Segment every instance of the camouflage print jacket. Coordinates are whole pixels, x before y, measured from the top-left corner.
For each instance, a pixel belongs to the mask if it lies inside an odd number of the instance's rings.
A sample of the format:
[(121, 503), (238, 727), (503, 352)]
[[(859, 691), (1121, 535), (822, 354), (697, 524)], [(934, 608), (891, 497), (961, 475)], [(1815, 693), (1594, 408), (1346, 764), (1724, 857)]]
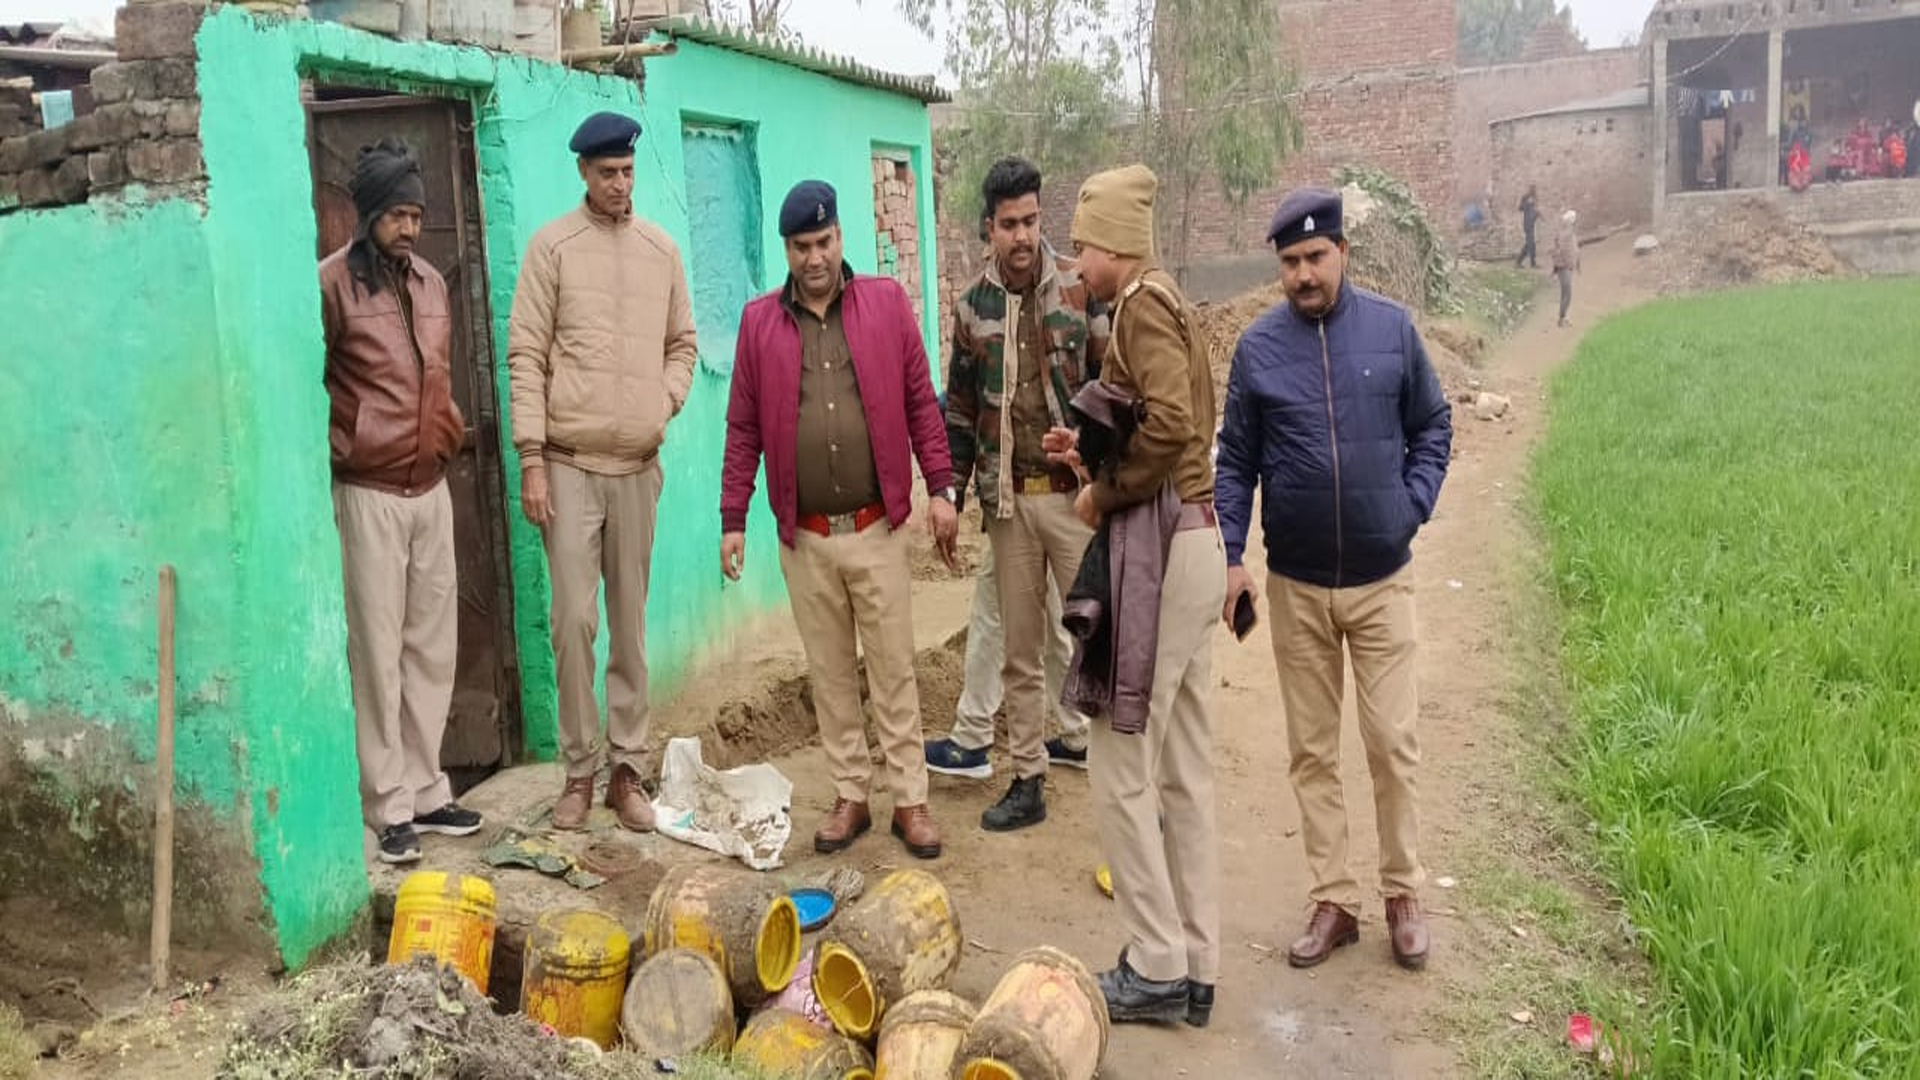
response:
[[(1021, 295), (1005, 289), (996, 262), (989, 257), (987, 268), (959, 297), (953, 319), (946, 400), (946, 420), (956, 489), (964, 491), (970, 476), (976, 480), (983, 511), (990, 517), (1011, 517), (1014, 485), (1012, 470), (1003, 466), (1001, 448), (1013, 444), (1011, 388), (1018, 385), (1018, 350), (1006, 350), (1007, 330), (1021, 319)], [(1107, 309), (1087, 291), (1075, 264), (1043, 243), (1040, 258), (1042, 276), (1036, 292), (1042, 307), (1042, 330), (1050, 369), (1044, 385), (1048, 410), (1054, 424), (1069, 427), (1067, 404), (1085, 383), (1097, 377), (1110, 332)], [(1061, 470), (1060, 482), (1072, 484), (1071, 470)]]

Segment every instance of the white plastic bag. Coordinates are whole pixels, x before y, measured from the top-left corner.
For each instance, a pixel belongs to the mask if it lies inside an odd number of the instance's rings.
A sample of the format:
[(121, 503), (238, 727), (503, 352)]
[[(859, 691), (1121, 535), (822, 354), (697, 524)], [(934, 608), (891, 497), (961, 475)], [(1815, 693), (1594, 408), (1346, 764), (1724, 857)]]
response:
[(704, 764), (698, 738), (684, 737), (669, 741), (663, 760), (659, 793), (653, 803), (658, 831), (667, 836), (732, 857), (759, 871), (782, 866), (782, 854), (792, 832), (790, 809), (792, 784), (776, 767), (762, 763), (720, 771)]

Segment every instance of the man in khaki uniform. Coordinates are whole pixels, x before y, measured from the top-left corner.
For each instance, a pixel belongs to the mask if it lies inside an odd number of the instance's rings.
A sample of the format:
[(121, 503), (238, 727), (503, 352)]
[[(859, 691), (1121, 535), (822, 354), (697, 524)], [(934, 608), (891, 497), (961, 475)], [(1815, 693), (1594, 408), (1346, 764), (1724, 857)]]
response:
[(587, 192), (582, 205), (537, 232), (524, 258), (511, 317), (509, 345), (513, 434), (522, 465), (522, 505), (527, 518), (543, 530), (552, 581), (552, 634), (558, 686), (560, 738), (568, 779), (552, 815), (556, 829), (583, 828), (593, 798), (600, 716), (593, 683), (600, 585), (605, 580), (610, 643), (607, 675), (607, 738), (612, 767), (605, 800), (626, 829), (645, 832), (653, 827), (653, 811), (641, 786), (649, 722), (644, 620), (661, 473), (657, 459), (669, 420), (680, 411), (690, 390), (696, 357), (695, 331), (682, 259), (670, 237), (632, 212), (633, 148), (641, 126), (625, 116), (599, 112), (582, 124), (571, 142)]
[[(1213, 508), (1212, 438), (1216, 416), (1209, 353), (1191, 306), (1154, 258), (1153, 204), (1158, 181), (1150, 170), (1137, 165), (1094, 175), (1081, 188), (1072, 230), (1082, 278), (1094, 295), (1113, 303), (1112, 334), (1100, 382), (1139, 401), (1141, 417), (1114, 470), (1078, 492), (1075, 509), (1088, 526), (1144, 508), (1150, 521), (1168, 488), (1177, 500), (1159, 590), (1150, 703), (1144, 733), (1123, 734), (1099, 719), (1092, 725), (1089, 758), (1099, 836), (1112, 870), (1117, 911), (1128, 942), (1116, 966), (1099, 978), (1113, 1020), (1209, 1022), (1219, 967), (1218, 867), (1210, 710), (1212, 633), (1225, 593), (1225, 556)], [(1056, 460), (1077, 462), (1075, 433), (1058, 428), (1047, 437)]]
[(1424, 875), (1417, 853), (1417, 644), (1411, 542), (1437, 504), (1451, 454), (1451, 409), (1407, 310), (1346, 280), (1347, 252), (1340, 195), (1310, 187), (1290, 194), (1275, 213), (1269, 232), (1288, 299), (1255, 321), (1236, 346), (1218, 452), (1218, 505), (1229, 565), (1227, 619), (1255, 587), (1244, 560), (1256, 490), (1260, 494), (1275, 656), (1289, 740), (1291, 778), (1299, 807), (1315, 907), (1306, 930), (1288, 951), (1293, 967), (1314, 967), (1359, 937), (1360, 886), (1348, 863), (1348, 823), (1340, 765), (1345, 659), (1351, 655), (1361, 736), (1371, 777), (1380, 838), (1380, 877), (1392, 955), (1404, 968), (1424, 967), (1430, 944), (1417, 897)]
[(425, 210), (425, 192), (416, 157), (402, 142), (384, 140), (361, 150), (350, 186), (360, 222), (355, 240), (320, 263), (333, 502), (340, 539), (364, 821), (378, 836), (378, 858), (392, 864), (420, 859), (419, 831), (466, 836), (481, 828), (480, 815), (457, 805), (439, 759), (457, 661), (457, 589), (452, 508), (444, 471), (464, 437), (464, 422), (451, 397), (449, 293), (440, 274), (414, 251)]
[[(1106, 324), (1072, 263), (1055, 255), (1041, 237), (1040, 172), (1028, 161), (1012, 157), (995, 163), (983, 183), (983, 203), (994, 259), (960, 296), (954, 315), (946, 416), (957, 487), (976, 477), (988, 533), (1004, 638), (1004, 681), (1009, 739), (1015, 777), (1005, 796), (982, 815), (988, 831), (1011, 831), (1045, 821), (1044, 785), (1052, 750), (1045, 737), (1044, 652), (1053, 646), (1048, 620), (1060, 593), (1074, 580), (1092, 532), (1072, 510), (1079, 482), (1073, 468), (1050, 462), (1042, 443), (1050, 429), (1069, 425), (1069, 402), (1091, 376), (1106, 346)], [(954, 737), (927, 743), (928, 767), (949, 773), (984, 764), (991, 731), (962, 731), (957, 724)]]
[(721, 502), (723, 575), (737, 581), (743, 569), (749, 504), (764, 459), (768, 501), (779, 529), (781, 567), (806, 654), (824, 752), (832, 769), (836, 800), (814, 837), (815, 851), (831, 854), (848, 848), (870, 829), (873, 773), (858, 673), (864, 658), (873, 723), (881, 743), (894, 800), (891, 830), (915, 858), (933, 859), (943, 852), (940, 834), (927, 805), (928, 786), (915, 674), (909, 532), (916, 458), (930, 497), (928, 520), (936, 548), (951, 568), (958, 528), (948, 448), (920, 326), (905, 292), (893, 278), (856, 274), (845, 259), (834, 188), (822, 181), (804, 181), (787, 193), (778, 219), (790, 273), (782, 288), (750, 301), (743, 311), (730, 390)]

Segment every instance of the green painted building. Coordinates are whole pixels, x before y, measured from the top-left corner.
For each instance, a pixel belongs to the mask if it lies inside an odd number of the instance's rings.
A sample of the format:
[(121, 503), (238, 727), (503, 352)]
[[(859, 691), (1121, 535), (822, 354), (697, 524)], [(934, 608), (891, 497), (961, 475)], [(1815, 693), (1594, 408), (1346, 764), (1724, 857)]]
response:
[(161, 191), (132, 188), (65, 208), (0, 212), (0, 448), (8, 473), (0, 523), (0, 894), (42, 894), (136, 929), (145, 919), (156, 692), (156, 570), (169, 563), (179, 572), (177, 786), (185, 809), (175, 915), (185, 940), (251, 935), (296, 966), (367, 905), (337, 541), (331, 515), (316, 257), (341, 235), (339, 180), (363, 136), (395, 129), (424, 145), (431, 203), (424, 251), (448, 277), (464, 322), (455, 388), (476, 438), (455, 471), (463, 608), (460, 686), (450, 738), (471, 768), (552, 755), (556, 741), (545, 566), (537, 535), (518, 514), (518, 476), (504, 414), (506, 322), (521, 253), (536, 228), (575, 205), (581, 190), (566, 140), (587, 113), (616, 108), (642, 118), (635, 208), (676, 237), (692, 279), (702, 358), (691, 398), (670, 429), (647, 632), (656, 698), (746, 620), (783, 602), (770, 514), (757, 510), (747, 584), (720, 588), (718, 489), (735, 324), (744, 300), (783, 281), (786, 263), (774, 225), (783, 193), (799, 179), (824, 178), (838, 187), (848, 255), (858, 270), (896, 273), (919, 301), (929, 354), (937, 356), (930, 102), (937, 88), (697, 22), (672, 22), (654, 38), (674, 51), (646, 60), (645, 83), (483, 50), (389, 40), (326, 22), (265, 21), (229, 6), (202, 22), (193, 43), (205, 184)]

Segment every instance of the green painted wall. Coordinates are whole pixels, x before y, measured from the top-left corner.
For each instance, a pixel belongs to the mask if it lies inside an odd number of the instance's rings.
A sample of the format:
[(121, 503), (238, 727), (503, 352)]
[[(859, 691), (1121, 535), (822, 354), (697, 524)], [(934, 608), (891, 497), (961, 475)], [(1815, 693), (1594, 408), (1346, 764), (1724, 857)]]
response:
[[(0, 357), (0, 443), (14, 481), (0, 508), (0, 607), (17, 633), (0, 651), (0, 704), (13, 724), (77, 720), (114, 726), (144, 755), (152, 749), (155, 567), (170, 560), (180, 570), (180, 784), (251, 840), (283, 958), (295, 965), (348, 924), (366, 901), (338, 560), (328, 489), (312, 193), (298, 85), (306, 73), (466, 98), (474, 105), (503, 402), (506, 323), (520, 254), (536, 228), (575, 205), (581, 187), (565, 142), (582, 117), (601, 108), (638, 109), (649, 132), (640, 145), (638, 209), (674, 234), (691, 263), (680, 133), (683, 119), (742, 125), (751, 135), (761, 173), (765, 281), (784, 278), (784, 254), (772, 225), (785, 190), (802, 178), (824, 178), (839, 187), (849, 256), (859, 270), (875, 268), (870, 159), (875, 145), (910, 148), (921, 180), (922, 236), (931, 238), (930, 129), (920, 103), (695, 43), (651, 65), (644, 105), (633, 84), (469, 49), (390, 41), (329, 24), (261, 21), (227, 6), (199, 31), (203, 142), (210, 180), (205, 204), (122, 202), (0, 217), (0, 326), (44, 326), (58, 312), (57, 333), (8, 335)], [(717, 569), (718, 501), (727, 383), (703, 366), (688, 404), (669, 432), (648, 631), (657, 700), (750, 615), (782, 602), (771, 515), (758, 505), (751, 523), (749, 581), (723, 590)], [(517, 512), (510, 524), (528, 747), (539, 758), (554, 753), (554, 711), (544, 552)], [(925, 310), (936, 311), (934, 250), (922, 247)], [(933, 316), (924, 325), (930, 355), (937, 355)], [(520, 479), (509, 451), (509, 489)]]

